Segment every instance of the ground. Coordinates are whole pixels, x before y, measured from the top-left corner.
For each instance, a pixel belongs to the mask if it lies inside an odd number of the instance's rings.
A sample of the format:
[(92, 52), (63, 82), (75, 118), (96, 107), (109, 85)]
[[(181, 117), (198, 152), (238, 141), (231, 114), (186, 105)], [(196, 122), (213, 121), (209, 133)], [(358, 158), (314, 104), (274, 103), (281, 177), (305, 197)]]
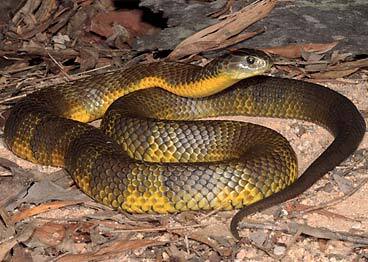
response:
[[(367, 132), (356, 153), (325, 176), (306, 192), (295, 199), (252, 216), (250, 221), (243, 221), (241, 230), (242, 240), (237, 243), (231, 236), (228, 226), (235, 211), (219, 212), (190, 212), (174, 215), (142, 215), (120, 214), (96, 203), (80, 192), (71, 179), (63, 170), (32, 164), (16, 157), (1, 142), (0, 151), (0, 250), (0, 260), (11, 261), (162, 261), (275, 261), (363, 261), (368, 259), (368, 182), (368, 138)], [(64, 17), (48, 15), (45, 23), (50, 19), (67, 26), (56, 35), (52, 22), (48, 31), (41, 26), (14, 40), (14, 34), (5, 34), (4, 42), (9, 41), (0, 52), (2, 58), (11, 56), (16, 63), (7, 67), (2, 67), (0, 82), (1, 116), (0, 123), (3, 128), (6, 112), (14, 100), (37, 88), (65, 81), (71, 74), (74, 78), (76, 68), (82, 71), (112, 64), (124, 67), (134, 61), (150, 61), (154, 59), (151, 50), (142, 56), (134, 52), (165, 41), (168, 49), (173, 49), (184, 39), (204, 27), (216, 23), (205, 17), (202, 24), (196, 23), (193, 17), (207, 14), (222, 6), (220, 0), (209, 3), (195, 2), (196, 7), (210, 5), (204, 14), (202, 10), (189, 5), (195, 13), (181, 9), (170, 18), (170, 9), (181, 1), (160, 2), (167, 10), (154, 1), (146, 0), (142, 4), (153, 9), (161, 10), (169, 16), (169, 27), (161, 31), (161, 40), (156, 42), (149, 33), (136, 42), (131, 42), (119, 34), (113, 39), (108, 36), (102, 45), (105, 49), (93, 47), (81, 48), (80, 39), (85, 44), (95, 39), (94, 45), (101, 44), (101, 39), (96, 40), (97, 35), (112, 31), (112, 26), (97, 24), (94, 14), (96, 6), (89, 1), (79, 1), (78, 9), (67, 8), (62, 12), (54, 6), (55, 13), (71, 15)], [(266, 32), (244, 43), (254, 46), (267, 47), (269, 52), (276, 55), (277, 62), (272, 74), (320, 83), (335, 90), (351, 99), (361, 112), (367, 123), (368, 113), (367, 55), (361, 53), (366, 21), (361, 17), (366, 7), (361, 1), (351, 1), (350, 5), (337, 0), (328, 5), (318, 5), (317, 1), (282, 1), (269, 16), (253, 26), (267, 26)], [(231, 119), (261, 124), (276, 130), (289, 140), (298, 157), (300, 174), (332, 142), (332, 137), (327, 131), (316, 125), (295, 120), (288, 120), (233, 117)], [(326, 8), (335, 14), (351, 20), (353, 24), (362, 19), (361, 34), (354, 36), (349, 23), (331, 30), (331, 15)], [(73, 30), (88, 16), (92, 17), (91, 34), (75, 36)], [(195, 63), (204, 63), (214, 55), (202, 56), (196, 47), (189, 50)], [(292, 11), (297, 19), (293, 28), (289, 26), (283, 32), (280, 19), (289, 19)], [(181, 11), (189, 14), (188, 22), (174, 25)], [(332, 30), (337, 35), (348, 33), (336, 47), (335, 38), (327, 33)], [(116, 13), (109, 9), (101, 13), (100, 22), (108, 17), (113, 18)], [(304, 21), (313, 25), (303, 35), (300, 29)], [(153, 28), (138, 23), (148, 33)], [(300, 41), (309, 45), (286, 45)], [(20, 39), (21, 49), (12, 49)], [(296, 41), (289, 41), (289, 35), (295, 35)], [(122, 53), (126, 55), (126, 61), (119, 60)], [(326, 11), (330, 16), (318, 19)], [(20, 25), (11, 33), (22, 31)], [(174, 33), (181, 27), (182, 36)], [(326, 43), (322, 45), (314, 44), (320, 40)], [(52, 42), (48, 42), (49, 35), (53, 35)], [(245, 1), (238, 1), (235, 5), (241, 5)], [(276, 49), (271, 48), (279, 45), (284, 47)], [(323, 39), (316, 37), (323, 33)], [(352, 11), (356, 16), (350, 17)]]

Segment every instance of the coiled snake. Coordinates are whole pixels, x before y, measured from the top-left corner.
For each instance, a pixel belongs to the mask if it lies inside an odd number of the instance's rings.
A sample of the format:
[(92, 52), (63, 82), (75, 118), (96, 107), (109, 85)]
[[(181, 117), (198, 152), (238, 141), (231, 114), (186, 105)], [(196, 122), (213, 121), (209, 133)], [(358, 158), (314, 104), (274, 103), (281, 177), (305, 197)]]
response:
[[(267, 55), (255, 50), (243, 50), (214, 60), (204, 67), (170, 62), (160, 62), (135, 66), (125, 70), (95, 76), (81, 80), (40, 90), (29, 95), (15, 104), (5, 124), (4, 137), (9, 149), (22, 158), (40, 164), (64, 167), (82, 191), (98, 201), (115, 209), (138, 213), (149, 212), (164, 213), (188, 210), (198, 210), (243, 208), (231, 221), (231, 230), (235, 237), (239, 237), (236, 227), (242, 217), (292, 198), (306, 190), (317, 180), (349, 156), (358, 146), (365, 132), (365, 122), (354, 104), (344, 96), (325, 87), (300, 81), (258, 75), (269, 69), (271, 63)], [(313, 122), (325, 127), (335, 136), (335, 140), (309, 167), (297, 180), (297, 156), (286, 139), (274, 131), (253, 124), (230, 121), (193, 121), (194, 119), (227, 115), (262, 116), (299, 119)], [(110, 105), (99, 130), (85, 123), (101, 117)]]

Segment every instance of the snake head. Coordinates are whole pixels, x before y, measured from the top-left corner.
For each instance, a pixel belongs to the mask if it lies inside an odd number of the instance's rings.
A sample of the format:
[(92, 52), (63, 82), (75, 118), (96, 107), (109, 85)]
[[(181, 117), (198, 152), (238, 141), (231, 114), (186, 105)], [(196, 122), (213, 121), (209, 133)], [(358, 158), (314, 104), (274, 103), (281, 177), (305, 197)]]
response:
[(272, 64), (271, 58), (265, 53), (259, 50), (249, 49), (242, 49), (223, 56), (218, 60), (218, 72), (224, 74), (233, 79), (242, 79), (250, 77), (261, 74), (267, 71), (271, 68)]

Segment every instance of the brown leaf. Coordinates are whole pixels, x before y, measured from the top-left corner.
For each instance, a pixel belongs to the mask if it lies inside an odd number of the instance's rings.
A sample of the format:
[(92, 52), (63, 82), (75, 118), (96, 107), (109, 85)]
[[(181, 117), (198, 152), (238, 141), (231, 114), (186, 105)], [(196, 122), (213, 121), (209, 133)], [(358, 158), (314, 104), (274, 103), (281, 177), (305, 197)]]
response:
[(49, 246), (56, 246), (62, 242), (66, 234), (64, 226), (59, 224), (53, 223), (50, 222), (43, 225), (42, 226), (35, 229), (33, 237), (38, 239), (41, 242)]
[(324, 54), (320, 54), (312, 52), (308, 52), (304, 50), (302, 50), (302, 58), (306, 61), (308, 62), (312, 62), (321, 61), (324, 56)]
[[(21, 24), (17, 26), (15, 31), (24, 39), (29, 39), (38, 33), (43, 32), (50, 27), (50, 26), (59, 22), (59, 16), (65, 12), (70, 12), (69, 8), (65, 8), (58, 12), (58, 1), (54, 0), (48, 1), (27, 1), (26, 3), (18, 12), (13, 18), (13, 22), (25, 23), (25, 25)], [(28, 17), (28, 21), (24, 20)]]
[[(169, 56), (170, 59), (177, 59), (189, 55), (195, 54), (215, 48), (223, 43), (236, 36), (249, 26), (259, 20), (267, 16), (277, 3), (277, 0), (258, 0), (227, 17), (227, 18), (216, 24), (208, 27), (187, 38), (178, 45)], [(231, 41), (228, 43), (232, 45), (238, 42)], [(244, 37), (240, 37), (237, 41), (243, 41)]]
[(297, 44), (293, 44), (282, 46), (266, 48), (261, 49), (268, 53), (277, 55), (282, 56), (288, 58), (298, 58), (302, 57), (302, 53), (305, 52), (314, 52), (318, 54), (321, 54), (326, 52), (330, 50), (335, 47), (338, 43), (339, 42), (333, 42), (329, 43), (319, 43)]
[(13, 249), (12, 255), (11, 262), (32, 262), (35, 260), (33, 259), (31, 254), (28, 249), (19, 244), (17, 244)]
[(161, 242), (158, 241), (149, 239), (139, 239), (135, 240), (122, 240), (114, 242), (110, 245), (102, 248), (98, 251), (96, 252), (97, 256), (99, 254), (103, 254), (113, 252), (119, 252), (127, 250), (132, 250), (157, 244)]
[(346, 62), (333, 66), (329, 67), (330, 70), (345, 70), (358, 68), (358, 69), (366, 67), (368, 67), (368, 58), (365, 59), (357, 60), (356, 61)]
[(83, 72), (87, 70), (95, 68), (96, 64), (98, 63), (99, 55), (98, 50), (94, 48), (85, 48), (80, 51), (80, 59), (77, 59), (76, 62), (79, 62), (81, 66), (81, 69), (79, 69)]
[(354, 73), (360, 69), (366, 67), (368, 67), (368, 59), (363, 59), (359, 60), (347, 62), (346, 62), (331, 66), (327, 67), (325, 71), (323, 72), (312, 74), (311, 75), (312, 78), (323, 79), (329, 79), (340, 78), (348, 76)]
[(327, 64), (323, 63), (315, 63), (317, 64), (311, 63), (313, 64), (307, 64), (304, 69), (307, 72), (318, 72), (325, 71), (327, 68)]
[(174, 233), (186, 238), (192, 239), (198, 242), (203, 243), (210, 247), (217, 252), (222, 256), (227, 256), (231, 255), (231, 250), (220, 245), (215, 239), (219, 237), (225, 237), (230, 235), (230, 234), (226, 226), (215, 224), (217, 223), (213, 223), (203, 228), (202, 228), (194, 230), (172, 230)]
[(172, 242), (170, 246), (168, 249), (170, 257), (170, 261), (176, 261), (181, 262), (188, 261), (188, 254), (183, 250), (179, 250)]
[(7, 254), (17, 243), (27, 241), (32, 235), (34, 230), (32, 226), (30, 225), (28, 225), (19, 233), (14, 237), (0, 243), (0, 261), (4, 261), (4, 259)]
[(35, 215), (46, 212), (49, 210), (56, 209), (68, 206), (75, 205), (82, 203), (84, 201), (54, 201), (54, 202), (42, 204), (38, 206), (31, 208), (25, 210), (19, 213), (15, 214), (11, 217), (11, 222), (16, 223), (22, 220)]
[(41, 1), (41, 5), (40, 6), (35, 13), (35, 17), (38, 23), (40, 24), (50, 19), (52, 15), (56, 10), (58, 6), (57, 2), (56, 0), (53, 0), (49, 1)]
[(142, 11), (138, 10), (120, 10), (118, 11), (112, 11), (98, 14), (91, 19), (90, 31), (107, 38), (113, 34), (113, 25), (116, 24), (120, 25), (126, 28), (133, 37), (148, 34), (153, 34), (157, 29), (149, 24), (142, 21)]
[(287, 73), (289, 77), (304, 76), (305, 76), (305, 72), (299, 67), (290, 65), (276, 65), (277, 70), (286, 72)]
[(339, 53), (339, 51), (337, 50), (333, 52), (332, 52), (330, 61), (331, 60), (330, 64), (332, 65), (336, 65), (337, 63), (345, 61), (346, 58), (352, 55), (351, 53)]

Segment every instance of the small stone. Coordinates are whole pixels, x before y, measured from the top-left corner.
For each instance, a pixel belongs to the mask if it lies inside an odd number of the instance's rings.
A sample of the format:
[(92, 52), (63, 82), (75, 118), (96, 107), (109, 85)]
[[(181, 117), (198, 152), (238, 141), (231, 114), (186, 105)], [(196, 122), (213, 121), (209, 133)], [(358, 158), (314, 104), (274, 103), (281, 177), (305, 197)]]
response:
[(54, 44), (54, 48), (55, 50), (66, 49), (66, 43), (71, 41), (68, 35), (57, 34), (56, 36), (52, 37), (52, 40)]
[(275, 245), (273, 253), (278, 256), (279, 256), (283, 255), (286, 251), (286, 247), (285, 246)]
[(162, 256), (163, 261), (169, 261), (170, 257), (165, 251), (164, 253), (163, 251)]
[(333, 174), (333, 178), (337, 184), (340, 190), (345, 194), (349, 193), (352, 189), (353, 187), (353, 183), (349, 180), (344, 177), (343, 177), (339, 175)]
[(351, 228), (354, 229), (360, 229), (361, 227), (361, 222), (356, 222), (352, 224)]

